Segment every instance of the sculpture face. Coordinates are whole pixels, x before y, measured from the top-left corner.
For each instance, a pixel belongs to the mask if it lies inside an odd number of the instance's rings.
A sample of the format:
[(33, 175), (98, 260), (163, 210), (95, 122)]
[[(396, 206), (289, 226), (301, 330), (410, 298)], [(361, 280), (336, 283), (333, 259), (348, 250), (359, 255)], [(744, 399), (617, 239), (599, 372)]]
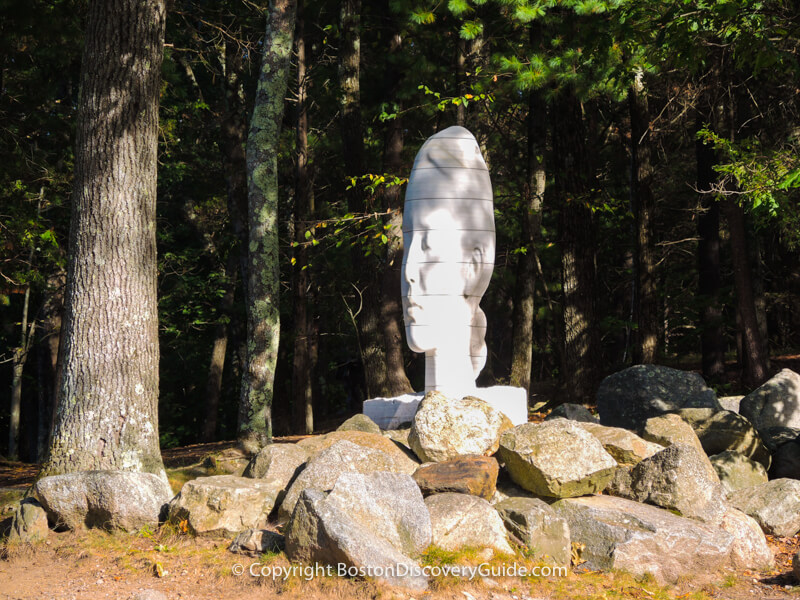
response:
[[(488, 170), (475, 139), (465, 128), (451, 127), (429, 138), (418, 153), (409, 181), (405, 200), (403, 226), (404, 242), (403, 276), (401, 282), (406, 336), (410, 349), (445, 359), (449, 369), (463, 379), (466, 364), (471, 375), (470, 386), (485, 363), (486, 351), (484, 341), (486, 320), (478, 304), (488, 285), (493, 268), (495, 243), (492, 193)], [(434, 381), (430, 387), (426, 376), (426, 388), (437, 389)]]

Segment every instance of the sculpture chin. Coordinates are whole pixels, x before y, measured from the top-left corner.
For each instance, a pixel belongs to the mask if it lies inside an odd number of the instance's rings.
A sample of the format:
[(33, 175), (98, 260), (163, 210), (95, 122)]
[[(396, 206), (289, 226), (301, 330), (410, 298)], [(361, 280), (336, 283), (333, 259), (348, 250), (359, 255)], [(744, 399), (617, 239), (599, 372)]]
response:
[(435, 350), (436, 346), (434, 342), (431, 338), (436, 336), (432, 336), (428, 330), (433, 329), (430, 327), (421, 327), (413, 324), (405, 326), (406, 339), (409, 347), (413, 352), (420, 353)]

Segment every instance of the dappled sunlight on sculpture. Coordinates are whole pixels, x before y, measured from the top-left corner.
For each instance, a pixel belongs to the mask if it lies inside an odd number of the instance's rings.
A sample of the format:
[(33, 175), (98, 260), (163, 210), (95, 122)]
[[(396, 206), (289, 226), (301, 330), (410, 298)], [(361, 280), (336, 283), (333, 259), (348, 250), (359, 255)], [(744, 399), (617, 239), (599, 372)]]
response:
[[(419, 151), (410, 176), (405, 198), (403, 224), (404, 253), (401, 283), (402, 302), (407, 343), (413, 351), (425, 354), (425, 391), (439, 391), (449, 397), (476, 396), (494, 404), (516, 423), (527, 421), (526, 393), (520, 388), (500, 387), (477, 389), (475, 381), (486, 362), (486, 317), (479, 305), (491, 279), (495, 256), (495, 235), (493, 197), (489, 172), (474, 136), (463, 127), (450, 127), (429, 138)], [(364, 411), (384, 428), (410, 419), (421, 396), (417, 394), (393, 399), (373, 399), (365, 402)], [(391, 400), (398, 409), (392, 413), (386, 402)]]

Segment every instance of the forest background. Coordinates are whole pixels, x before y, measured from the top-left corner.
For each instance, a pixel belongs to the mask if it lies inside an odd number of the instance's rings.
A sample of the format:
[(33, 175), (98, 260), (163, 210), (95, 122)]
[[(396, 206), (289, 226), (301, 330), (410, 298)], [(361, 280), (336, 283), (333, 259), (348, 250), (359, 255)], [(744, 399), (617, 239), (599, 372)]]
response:
[[(280, 138), (267, 152), (278, 157), (277, 222), (281, 327), (272, 398), (272, 423), (275, 434), (305, 433), (360, 409), (362, 399), (422, 389), (424, 360), (406, 349), (398, 300), (403, 186), (422, 141), (454, 123), (469, 128), (479, 141), (493, 180), (498, 247), (494, 277), (482, 305), (487, 316), (489, 358), (479, 383), (522, 385), (539, 399), (591, 403), (601, 377), (632, 364), (652, 362), (699, 369), (720, 394), (751, 390), (776, 369), (770, 358), (800, 349), (800, 213), (799, 8), (792, 1), (600, 1), (452, 0), (436, 3), (395, 0), (298, 0), (285, 34), (295, 37)], [(157, 217), (159, 334), (158, 427), (162, 447), (236, 438), (248, 336), (244, 287), (248, 274), (248, 162), (244, 152), (264, 48), (272, 45), (265, 2), (173, 0), (168, 7), (159, 108)], [(83, 0), (3, 0), (0, 9), (0, 384), (0, 452), (34, 462), (43, 459), (54, 419), (75, 157), (74, 145), (87, 3)]]

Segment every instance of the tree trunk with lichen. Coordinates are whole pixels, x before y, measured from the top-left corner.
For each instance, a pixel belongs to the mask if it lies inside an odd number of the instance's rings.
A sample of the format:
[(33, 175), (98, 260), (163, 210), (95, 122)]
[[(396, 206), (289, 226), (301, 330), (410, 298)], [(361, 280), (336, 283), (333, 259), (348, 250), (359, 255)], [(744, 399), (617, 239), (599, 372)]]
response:
[(249, 228), (248, 269), (246, 288), (247, 330), (247, 356), (244, 368), (238, 415), (238, 437), (241, 447), (248, 452), (254, 452), (272, 441), (271, 410), (280, 331), (279, 296), (278, 202), (277, 160), (279, 139), (292, 53), (296, 8), (295, 0), (274, 0), (270, 3), (266, 24), (261, 68), (246, 149), (248, 180), (248, 206)]
[(40, 475), (99, 469), (117, 469), (164, 474), (158, 438), (158, 369), (159, 363), (156, 256), (156, 195), (158, 106), (166, 11), (164, 0), (95, 0), (90, 4), (83, 57), (72, 214), (70, 230), (63, 342), (60, 352), (62, 367), (54, 429), (49, 447), (49, 455)]

